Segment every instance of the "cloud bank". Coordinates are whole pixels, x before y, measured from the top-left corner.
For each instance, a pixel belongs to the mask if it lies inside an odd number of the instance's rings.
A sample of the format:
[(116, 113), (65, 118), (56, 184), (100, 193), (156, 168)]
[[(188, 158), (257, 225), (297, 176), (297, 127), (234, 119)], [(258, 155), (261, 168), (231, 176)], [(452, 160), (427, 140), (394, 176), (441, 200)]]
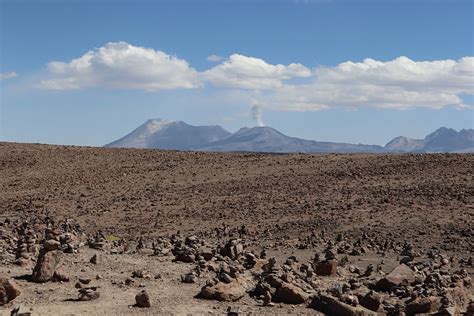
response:
[[(240, 90), (248, 95), (249, 105), (258, 104), (259, 108), (279, 110), (312, 111), (337, 107), (352, 109), (363, 107), (391, 109), (406, 109), (416, 107), (424, 107), (437, 109), (449, 106), (465, 107), (472, 106), (463, 102), (462, 95), (474, 95), (474, 57), (464, 57), (458, 60), (414, 61), (404, 56), (388, 61), (379, 61), (369, 58), (359, 62), (347, 61), (333, 67), (320, 67), (313, 69), (298, 63), (292, 63), (288, 65), (271, 64), (262, 59), (238, 54), (234, 54), (225, 59), (212, 55), (207, 60), (219, 63), (211, 68), (200, 72), (191, 67), (185, 60), (154, 49), (135, 46), (124, 42), (107, 44), (68, 62), (50, 62), (47, 67), (47, 77), (39, 83), (39, 87), (44, 89), (61, 90), (95, 88), (136, 89), (151, 91), (198, 88), (209, 86), (215, 89)], [(301, 83), (295, 83), (294, 78), (307, 78)]]
[(216, 86), (232, 88), (249, 89), (257, 90), (264, 89), (275, 89), (283, 86), (283, 81), (299, 77), (310, 77), (311, 71), (303, 65), (293, 63), (287, 66), (279, 64), (275, 65), (268, 64), (264, 60), (252, 57), (249, 57), (237, 54), (233, 54), (221, 64), (202, 73), (202, 79), (211, 83)]
[(134, 46), (124, 42), (109, 43), (98, 49), (89, 51), (82, 56), (67, 63), (61, 62), (50, 62), (47, 67), (52, 78), (40, 81), (40, 87), (45, 89), (60, 90), (77, 89), (97, 87), (136, 89), (151, 91), (185, 88), (195, 88), (199, 86), (198, 75), (196, 71), (188, 65), (186, 61), (153, 49)]
[(424, 107), (437, 109), (447, 106), (467, 107), (460, 96), (464, 94), (474, 94), (474, 57), (463, 57), (459, 61), (449, 60), (415, 62), (406, 57), (400, 57), (391, 61), (385, 62), (367, 59), (360, 63), (348, 62), (342, 63), (335, 67), (322, 67), (315, 70), (313, 82), (309, 84), (295, 85), (286, 85), (261, 102), (267, 101), (266, 106), (271, 106), (289, 110), (316, 110), (333, 107), (357, 108), (361, 106), (375, 108), (404, 109), (415, 107)]

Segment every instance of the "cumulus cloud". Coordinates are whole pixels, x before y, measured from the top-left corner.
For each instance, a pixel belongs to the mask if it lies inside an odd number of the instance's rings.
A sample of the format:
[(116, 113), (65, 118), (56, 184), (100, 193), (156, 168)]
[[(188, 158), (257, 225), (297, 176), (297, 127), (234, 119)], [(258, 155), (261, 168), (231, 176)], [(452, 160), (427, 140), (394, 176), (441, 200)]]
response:
[(308, 77), (312, 74), (308, 68), (300, 64), (293, 63), (287, 66), (279, 64), (275, 65), (269, 64), (260, 58), (249, 57), (237, 54), (233, 54), (226, 60), (222, 63), (206, 71), (202, 74), (204, 80), (209, 82), (216, 86), (219, 86), (231, 88), (250, 89), (258, 90), (263, 89), (275, 89), (283, 86), (283, 81), (293, 78), (302, 77)]
[[(217, 55), (208, 56), (208, 60), (219, 63), (215, 66), (201, 72), (196, 71), (184, 60), (150, 48), (139, 47), (123, 42), (118, 42), (105, 45), (68, 62), (52, 62), (47, 65), (48, 75), (39, 84), (40, 88), (63, 90), (99, 87), (153, 91), (184, 88), (196, 88), (211, 84), (217, 92), (221, 87), (225, 91), (236, 91), (247, 96), (249, 107), (258, 104), (258, 108), (252, 108), (253, 113), (261, 113), (262, 109), (281, 110), (311, 111), (339, 107), (354, 109), (361, 107), (397, 109), (406, 109), (414, 107), (442, 108), (447, 106), (468, 107), (473, 106), (463, 101), (462, 96), (474, 94), (474, 57), (464, 57), (458, 60), (415, 61), (403, 56), (389, 61), (380, 61), (368, 58), (360, 62), (347, 61), (333, 67), (321, 67), (311, 70), (302, 64), (294, 63), (287, 65), (269, 63), (262, 59), (238, 54), (234, 54), (223, 60)], [(15, 73), (2, 74), (2, 79), (13, 77)], [(303, 81), (295, 81), (294, 78), (307, 78)]]
[(464, 94), (474, 94), (474, 57), (464, 57), (457, 61), (452, 60), (424, 61), (418, 62), (405, 57), (400, 57), (393, 60), (384, 62), (366, 58), (363, 62), (344, 62), (335, 67), (320, 67), (315, 72), (314, 79), (310, 84), (294, 85), (285, 85), (259, 102), (265, 102), (265, 106), (287, 110), (299, 110), (303, 111), (324, 109), (335, 107), (355, 108), (360, 107), (399, 109), (407, 109), (413, 107), (441, 108), (447, 106), (467, 107), (460, 96)]
[(213, 54), (207, 57), (207, 61), (214, 62), (219, 62), (225, 59), (224, 58), (224, 57)]
[(149, 91), (184, 88), (196, 88), (199, 84), (196, 71), (188, 65), (186, 61), (159, 51), (148, 48), (134, 46), (124, 42), (109, 43), (102, 47), (88, 52), (82, 56), (67, 63), (63, 62), (49, 62), (48, 67), (50, 78), (40, 81), (40, 87), (47, 89), (59, 90), (76, 89), (95, 87), (138, 89)]
[(0, 80), (4, 80), (14, 78), (18, 76), (19, 75), (15, 72), (7, 72), (3, 73), (0, 73)]

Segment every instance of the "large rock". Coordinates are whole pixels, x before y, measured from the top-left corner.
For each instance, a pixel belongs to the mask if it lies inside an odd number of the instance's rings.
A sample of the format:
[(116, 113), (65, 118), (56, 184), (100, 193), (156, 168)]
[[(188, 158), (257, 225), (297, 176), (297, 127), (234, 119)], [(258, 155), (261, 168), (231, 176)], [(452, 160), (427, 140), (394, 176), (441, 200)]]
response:
[(151, 302), (149, 294), (144, 290), (140, 291), (135, 297), (136, 305), (143, 308), (151, 307)]
[(421, 297), (409, 302), (406, 306), (405, 313), (408, 315), (412, 315), (424, 313), (429, 313), (433, 312), (438, 311), (441, 305), (440, 298), (436, 297), (427, 297), (421, 298)]
[(393, 287), (400, 285), (404, 281), (410, 284), (414, 283), (416, 280), (416, 276), (413, 270), (404, 264), (398, 266), (387, 275), (381, 279), (377, 282), (377, 287), (382, 290), (388, 290)]
[(243, 253), (243, 245), (236, 239), (232, 239), (227, 242), (225, 246), (221, 251), (221, 255), (226, 256), (227, 256), (233, 260), (236, 260), (239, 255)]
[(300, 288), (290, 283), (284, 282), (277, 290), (274, 296), (274, 302), (280, 302), (288, 304), (301, 304), (307, 301), (310, 296)]
[(315, 296), (309, 306), (323, 313), (328, 315), (349, 316), (377, 316), (377, 313), (365, 308), (361, 306), (352, 306), (339, 301), (338, 299), (329, 295), (321, 294)]
[(317, 264), (316, 269), (316, 274), (322, 276), (331, 276), (336, 275), (337, 271), (337, 260), (333, 259), (329, 260), (326, 260)]
[(21, 294), (20, 288), (13, 281), (6, 278), (1, 278), (0, 276), (0, 306), (2, 306), (7, 303), (14, 299)]
[(57, 266), (59, 262), (59, 252), (55, 250), (56, 251), (50, 251), (46, 252), (44, 251), (40, 252), (36, 265), (33, 271), (32, 277), (32, 281), (38, 283), (42, 283), (47, 282), (52, 279)]
[(360, 304), (364, 307), (373, 311), (378, 311), (380, 308), (382, 301), (382, 297), (377, 293), (373, 291), (370, 291), (364, 296), (359, 300)]
[(220, 282), (212, 286), (204, 286), (201, 290), (200, 294), (198, 295), (200, 298), (216, 300), (223, 301), (234, 301), (238, 300), (245, 295), (247, 287), (247, 280), (244, 278), (237, 278), (229, 283)]

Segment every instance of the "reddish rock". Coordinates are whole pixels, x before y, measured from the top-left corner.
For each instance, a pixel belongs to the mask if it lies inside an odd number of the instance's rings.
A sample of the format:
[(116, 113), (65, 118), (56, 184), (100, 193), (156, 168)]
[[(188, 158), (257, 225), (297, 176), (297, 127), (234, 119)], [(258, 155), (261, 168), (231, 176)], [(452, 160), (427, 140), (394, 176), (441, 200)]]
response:
[(421, 298), (421, 297), (409, 302), (406, 306), (406, 307), (405, 311), (407, 315), (412, 315), (424, 313), (429, 313), (433, 312), (438, 311), (441, 305), (440, 298), (438, 297), (433, 297)]
[(329, 276), (336, 275), (337, 271), (337, 260), (333, 259), (331, 260), (327, 260), (320, 263), (316, 266), (316, 274), (322, 276)]
[(377, 313), (361, 306), (352, 306), (345, 303), (341, 302), (336, 298), (329, 295), (321, 294), (314, 297), (310, 305), (313, 308), (327, 315), (352, 316), (377, 316)]
[(33, 271), (32, 277), (32, 281), (38, 283), (43, 283), (51, 280), (53, 276), (57, 266), (59, 262), (59, 255), (58, 251), (47, 251), (49, 252), (42, 251), (39, 255), (36, 265)]
[(199, 297), (206, 299), (209, 299), (223, 301), (234, 301), (238, 300), (245, 295), (246, 291), (247, 281), (242, 278), (237, 278), (229, 283), (220, 282), (212, 286), (204, 286), (201, 290)]
[(15, 282), (6, 278), (4, 278), (0, 277), (0, 306), (2, 306), (7, 303), (14, 299), (21, 294), (21, 290)]
[(388, 290), (393, 287), (400, 285), (404, 281), (408, 282), (410, 285), (416, 281), (416, 276), (414, 272), (409, 267), (404, 264), (398, 266), (387, 275), (381, 279), (377, 282), (377, 287), (382, 290)]
[(277, 290), (274, 296), (274, 302), (280, 302), (288, 304), (301, 304), (307, 301), (310, 296), (300, 288), (290, 283), (284, 282)]
[(49, 239), (44, 242), (44, 248), (47, 250), (55, 250), (59, 249), (60, 245), (61, 245), (59, 241), (53, 239)]

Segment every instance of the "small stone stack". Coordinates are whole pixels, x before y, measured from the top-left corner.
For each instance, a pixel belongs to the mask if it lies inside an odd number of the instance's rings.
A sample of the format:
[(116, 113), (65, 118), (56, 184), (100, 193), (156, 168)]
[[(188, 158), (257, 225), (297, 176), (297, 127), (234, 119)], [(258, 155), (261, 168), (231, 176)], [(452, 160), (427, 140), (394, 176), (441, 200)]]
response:
[(199, 251), (204, 244), (198, 237), (194, 236), (188, 236), (184, 241), (180, 240), (174, 240), (174, 247), (172, 251), (176, 261), (188, 262), (194, 262), (200, 259), (198, 258), (199, 254)]
[(43, 242), (43, 247), (40, 251), (35, 268), (34, 268), (32, 276), (32, 281), (38, 283), (42, 283), (50, 281), (53, 277), (56, 270), (56, 268), (59, 263), (59, 248), (61, 244), (59, 240), (59, 234), (51, 229), (46, 229), (45, 234), (45, 239)]
[(316, 264), (315, 269), (316, 274), (322, 276), (331, 276), (336, 274), (337, 272), (337, 264), (336, 253), (332, 244), (329, 244), (325, 251), (325, 260)]
[(94, 248), (92, 249), (104, 250), (107, 244), (107, 240), (105, 236), (102, 232), (98, 232), (94, 237), (88, 240), (88, 243), (89, 247)]
[(242, 254), (244, 249), (243, 245), (240, 243), (238, 239), (230, 239), (226, 244), (222, 250), (220, 251), (221, 255), (226, 256), (232, 259), (232, 260), (236, 260), (240, 254)]
[(16, 258), (15, 264), (22, 266), (26, 266), (30, 263), (32, 258), (36, 255), (38, 251), (37, 238), (33, 231), (28, 229), (28, 225), (25, 221), (20, 227), (18, 231), (19, 237), (17, 241), (17, 244), (15, 252)]

